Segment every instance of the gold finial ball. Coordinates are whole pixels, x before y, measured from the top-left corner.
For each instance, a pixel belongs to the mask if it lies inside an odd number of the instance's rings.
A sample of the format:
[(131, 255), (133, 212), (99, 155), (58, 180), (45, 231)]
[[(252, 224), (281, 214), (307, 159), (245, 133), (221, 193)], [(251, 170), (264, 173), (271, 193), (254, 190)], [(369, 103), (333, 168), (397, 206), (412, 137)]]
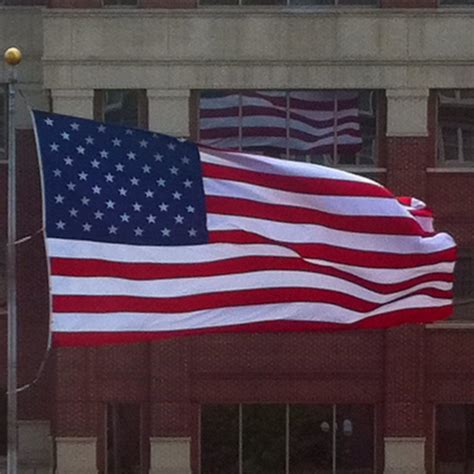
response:
[(4, 59), (6, 63), (12, 66), (18, 65), (21, 62), (22, 58), (22, 54), (20, 50), (18, 48), (14, 47), (10, 47), (5, 51), (4, 55)]

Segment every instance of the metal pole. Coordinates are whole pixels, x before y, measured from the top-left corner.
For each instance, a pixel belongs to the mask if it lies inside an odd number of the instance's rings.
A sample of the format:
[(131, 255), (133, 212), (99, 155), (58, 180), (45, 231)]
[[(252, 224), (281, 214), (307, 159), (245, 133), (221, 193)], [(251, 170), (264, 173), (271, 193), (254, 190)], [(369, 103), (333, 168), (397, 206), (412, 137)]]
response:
[(8, 352), (7, 363), (8, 375), (7, 388), (8, 392), (7, 397), (8, 406), (7, 419), (7, 474), (17, 474), (18, 455), (17, 406), (17, 318), (16, 295), (16, 155), (15, 132), (15, 103), (17, 74), (15, 66), (21, 61), (21, 52), (15, 48), (11, 48), (5, 52), (5, 60), (9, 66), (8, 99), (8, 220), (7, 255), (7, 285), (8, 289), (7, 296), (8, 320)]

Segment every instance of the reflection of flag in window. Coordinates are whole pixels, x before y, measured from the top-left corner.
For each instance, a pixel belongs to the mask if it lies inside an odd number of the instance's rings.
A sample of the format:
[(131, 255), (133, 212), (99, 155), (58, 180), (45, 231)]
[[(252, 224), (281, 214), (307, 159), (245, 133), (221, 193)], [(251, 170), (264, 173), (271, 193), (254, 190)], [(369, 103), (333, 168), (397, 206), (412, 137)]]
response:
[(361, 150), (362, 142), (359, 115), (359, 98), (357, 92), (339, 91), (303, 91), (291, 92), (273, 91), (257, 92), (253, 91), (241, 93), (215, 93), (203, 94), (200, 101), (200, 142), (213, 147), (280, 154), (314, 154), (333, 153), (337, 145), (337, 152), (341, 154), (354, 154)]

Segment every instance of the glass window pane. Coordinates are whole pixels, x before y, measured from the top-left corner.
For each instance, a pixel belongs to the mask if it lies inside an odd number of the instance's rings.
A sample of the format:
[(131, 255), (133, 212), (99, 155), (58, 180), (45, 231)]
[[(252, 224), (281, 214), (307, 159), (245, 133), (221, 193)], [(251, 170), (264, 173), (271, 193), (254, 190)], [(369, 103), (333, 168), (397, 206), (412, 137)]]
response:
[(287, 5), (286, 0), (242, 0), (242, 4), (245, 5)]
[(7, 130), (7, 103), (6, 92), (5, 87), (0, 85), (0, 160), (6, 159), (6, 148), (8, 131)]
[(199, 107), (199, 141), (203, 144), (214, 147), (235, 150), (239, 150), (240, 144), (240, 124), (241, 120), (240, 101), (240, 94), (231, 92), (213, 92), (210, 91), (201, 93)]
[(130, 5), (137, 5), (137, 0), (103, 0), (104, 5), (107, 6), (111, 6)]
[(139, 107), (138, 90), (104, 90), (103, 117), (104, 121), (107, 122), (119, 125), (135, 127), (139, 125)]
[(458, 128), (453, 128), (443, 127), (442, 131), (442, 135), (444, 150), (444, 161), (456, 161), (460, 160), (460, 156), (458, 134)]
[(270, 156), (281, 157), (286, 157), (287, 145), (287, 93), (284, 91), (250, 91), (242, 93), (242, 150), (252, 152), (266, 154)]
[(334, 164), (333, 154), (334, 150), (335, 130), (335, 93), (331, 91), (292, 91), (290, 95), (289, 150), (291, 159), (329, 165)]
[(469, 6), (474, 5), (474, 0), (440, 0), (440, 5), (462, 5)]
[(203, 405), (201, 411), (201, 474), (238, 474), (239, 470), (239, 405)]
[(236, 0), (200, 0), (200, 4), (203, 5), (238, 5), (240, 1)]
[(347, 474), (372, 474), (374, 471), (374, 407), (370, 405), (337, 405), (336, 456), (336, 472)]
[(293, 5), (334, 5), (334, 0), (290, 0), (290, 4)]
[(462, 129), (463, 157), (465, 162), (469, 162), (474, 163), (474, 129)]
[(6, 388), (0, 386), (1, 393), (0, 394), (0, 456), (7, 456), (7, 401)]
[(338, 3), (340, 5), (377, 5), (377, 0), (339, 0)]
[(470, 255), (459, 255), (455, 265), (454, 284), (454, 293), (456, 298), (466, 298), (474, 296), (474, 258)]
[(243, 421), (242, 419), (243, 437), (243, 474), (285, 474), (286, 422), (286, 405), (243, 405), (242, 409)]
[(333, 434), (332, 430), (333, 420), (333, 409), (331, 405), (290, 405), (290, 423), (289, 446), (290, 474), (328, 474), (332, 473), (332, 446)]

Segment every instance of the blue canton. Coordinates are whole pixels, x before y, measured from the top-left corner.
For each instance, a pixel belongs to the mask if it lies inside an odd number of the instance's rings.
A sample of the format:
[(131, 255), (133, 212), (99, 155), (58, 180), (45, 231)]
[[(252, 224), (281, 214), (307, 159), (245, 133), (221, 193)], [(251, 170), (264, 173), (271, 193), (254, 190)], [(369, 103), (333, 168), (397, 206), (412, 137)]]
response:
[(204, 194), (199, 153), (195, 144), (185, 140), (141, 130), (106, 124), (84, 119), (35, 111), (34, 116), (41, 157), (46, 215), (46, 231), (48, 237), (143, 245), (189, 245), (206, 243), (208, 239)]

